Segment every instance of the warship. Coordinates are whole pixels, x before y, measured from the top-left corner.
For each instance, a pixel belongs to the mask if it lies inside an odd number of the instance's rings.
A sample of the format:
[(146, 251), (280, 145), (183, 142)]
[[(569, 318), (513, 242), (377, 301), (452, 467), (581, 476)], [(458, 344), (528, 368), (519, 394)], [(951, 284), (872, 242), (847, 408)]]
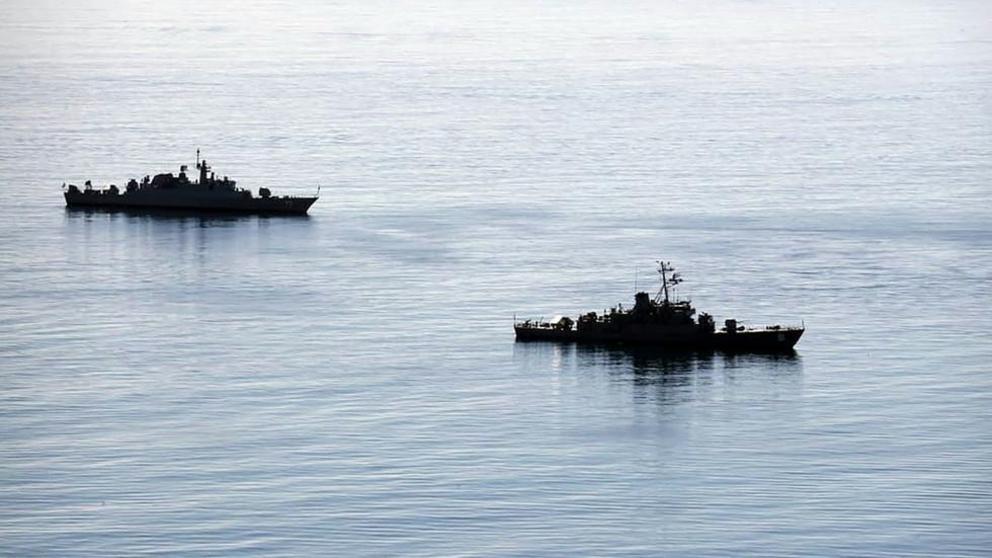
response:
[(658, 261), (658, 271), (661, 288), (653, 299), (647, 292), (636, 292), (633, 308), (625, 309), (621, 304), (601, 314), (590, 312), (579, 316), (574, 320), (569, 317), (561, 317), (550, 321), (538, 320), (514, 321), (515, 337), (520, 341), (546, 341), (603, 344), (628, 344), (675, 351), (709, 351), (716, 350), (741, 353), (764, 353), (791, 352), (805, 331), (805, 327), (775, 325), (757, 328), (744, 327), (734, 319), (726, 319), (723, 327), (717, 330), (714, 319), (710, 314), (700, 313), (696, 318), (696, 311), (689, 300), (671, 300), (669, 291), (683, 280), (668, 262)]
[(181, 165), (178, 176), (168, 173), (157, 174), (153, 177), (146, 176), (139, 182), (132, 177), (122, 191), (114, 184), (105, 189), (94, 189), (90, 181), (86, 180), (83, 190), (73, 184), (63, 185), (64, 197), (68, 207), (141, 210), (185, 210), (272, 214), (305, 215), (310, 207), (319, 198), (319, 185), (316, 196), (274, 196), (268, 188), (260, 188), (258, 196), (254, 196), (251, 190), (237, 187), (237, 183), (226, 176), (219, 178), (213, 173), (206, 160), (201, 160), (197, 149), (196, 168), (199, 172), (199, 181), (190, 181), (186, 173), (188, 165)]

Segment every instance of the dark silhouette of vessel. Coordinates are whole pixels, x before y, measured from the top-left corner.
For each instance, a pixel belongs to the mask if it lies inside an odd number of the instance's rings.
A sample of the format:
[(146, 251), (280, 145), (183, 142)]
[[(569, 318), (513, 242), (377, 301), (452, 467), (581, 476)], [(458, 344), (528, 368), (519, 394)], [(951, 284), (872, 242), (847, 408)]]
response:
[(201, 161), (198, 149), (196, 167), (199, 172), (199, 180), (195, 182), (189, 180), (186, 174), (187, 166), (183, 164), (177, 177), (170, 173), (157, 174), (152, 178), (145, 176), (140, 183), (133, 178), (129, 180), (123, 192), (115, 185), (99, 190), (93, 188), (89, 180), (82, 189), (72, 184), (63, 186), (67, 206), (73, 208), (81, 207), (110, 209), (153, 210), (171, 210), (300, 215), (305, 215), (312, 204), (318, 199), (319, 191), (313, 196), (273, 196), (269, 189), (260, 187), (258, 196), (254, 196), (250, 190), (236, 187), (237, 182), (226, 177), (217, 178), (205, 160)]
[(776, 325), (759, 328), (747, 328), (738, 324), (735, 319), (726, 319), (723, 328), (717, 330), (712, 316), (704, 312), (695, 317), (696, 311), (688, 300), (674, 301), (669, 298), (669, 289), (683, 281), (668, 262), (658, 262), (661, 289), (653, 299), (647, 292), (636, 292), (634, 308), (624, 310), (621, 304), (600, 315), (592, 311), (574, 319), (563, 317), (552, 322), (528, 320), (514, 323), (516, 338), (521, 341), (546, 341), (588, 343), (618, 343), (653, 347), (666, 350), (703, 351), (714, 350), (761, 353), (791, 352), (806, 328)]

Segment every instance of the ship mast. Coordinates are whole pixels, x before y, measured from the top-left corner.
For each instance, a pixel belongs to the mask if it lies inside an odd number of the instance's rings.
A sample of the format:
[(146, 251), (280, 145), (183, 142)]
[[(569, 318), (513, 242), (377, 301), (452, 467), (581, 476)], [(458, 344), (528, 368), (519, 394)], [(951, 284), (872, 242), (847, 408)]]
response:
[(210, 169), (208, 165), (206, 160), (200, 160), (200, 149), (197, 149), (196, 155), (197, 157), (197, 165), (196, 167), (199, 171), (199, 185), (206, 185), (208, 182), (208, 173)]
[(669, 292), (669, 284), (673, 287), (682, 282), (680, 274), (676, 272), (670, 262), (661, 261), (657, 261), (658, 267), (657, 273), (661, 276), (662, 288), (656, 296), (656, 302), (660, 302), (662, 297), (665, 304), (670, 303)]

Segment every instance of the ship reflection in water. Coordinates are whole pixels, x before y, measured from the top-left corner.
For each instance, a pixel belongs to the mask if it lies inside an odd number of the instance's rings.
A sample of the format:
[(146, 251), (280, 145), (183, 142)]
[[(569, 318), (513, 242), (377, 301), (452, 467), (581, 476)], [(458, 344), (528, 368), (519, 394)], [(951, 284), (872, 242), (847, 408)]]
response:
[(727, 354), (720, 352), (668, 352), (647, 348), (517, 341), (514, 345), (514, 360), (534, 373), (551, 370), (561, 382), (604, 381), (609, 384), (632, 386), (634, 401), (667, 404), (754, 397), (766, 400), (785, 395), (796, 397), (802, 386), (802, 359), (796, 352), (765, 354)]
[(267, 220), (271, 219), (288, 220), (310, 220), (309, 214), (293, 214), (277, 215), (262, 213), (258, 214), (223, 211), (185, 209), (126, 207), (105, 207), (65, 206), (65, 212), (68, 218), (96, 218), (105, 215), (115, 218), (123, 218), (133, 220), (194, 220), (206, 223), (241, 222), (255, 220)]
[(235, 267), (246, 268), (260, 254), (281, 254), (300, 253), (301, 261), (306, 251), (312, 247), (315, 240), (314, 220), (307, 216), (274, 216), (227, 212), (192, 211), (175, 209), (115, 209), (66, 207), (64, 215), (65, 238), (73, 239), (63, 247), (69, 257), (94, 265), (106, 266), (118, 261), (143, 261), (151, 267), (142, 271), (150, 282), (158, 281), (158, 275), (173, 272), (179, 275), (201, 270), (207, 261), (212, 261), (216, 271), (227, 273)]

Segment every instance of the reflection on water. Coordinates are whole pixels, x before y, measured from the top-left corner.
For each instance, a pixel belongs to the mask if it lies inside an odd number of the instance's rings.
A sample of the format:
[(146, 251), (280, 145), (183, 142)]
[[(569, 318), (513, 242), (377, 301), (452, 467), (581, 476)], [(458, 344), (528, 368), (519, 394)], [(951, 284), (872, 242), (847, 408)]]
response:
[[(278, 258), (287, 253), (307, 250), (308, 244), (301, 241), (312, 236), (314, 222), (305, 216), (271, 216), (217, 212), (198, 212), (163, 210), (133, 212), (65, 208), (61, 233), (65, 238), (64, 248), (67, 260), (80, 262), (90, 267), (92, 276), (81, 279), (106, 285), (115, 280), (119, 282), (126, 277), (113, 274), (111, 268), (118, 265), (133, 268), (119, 287), (144, 282), (151, 284), (164, 277), (173, 285), (221, 277), (230, 278), (236, 268), (240, 277), (251, 274), (254, 266), (261, 266), (263, 258)], [(186, 290), (192, 294), (199, 290)]]
[(198, 223), (202, 226), (216, 226), (241, 222), (256, 221), (264, 222), (271, 219), (301, 221), (309, 220), (310, 215), (271, 215), (216, 211), (152, 208), (143, 209), (137, 208), (102, 208), (70, 207), (66, 206), (64, 210), (68, 220), (81, 219), (92, 221), (104, 216), (112, 222), (122, 220), (130, 222), (151, 221), (175, 221), (184, 222), (189, 221)]
[(682, 403), (694, 401), (742, 397), (776, 398), (786, 392), (795, 397), (801, 389), (802, 359), (797, 353), (783, 354), (727, 354), (716, 352), (684, 353), (666, 352), (648, 348), (530, 342), (517, 342), (514, 346), (514, 358), (520, 364), (534, 371), (550, 369), (553, 373), (561, 375), (573, 374), (577, 377), (587, 377), (595, 370), (594, 380), (602, 379), (631, 386), (635, 402)]

